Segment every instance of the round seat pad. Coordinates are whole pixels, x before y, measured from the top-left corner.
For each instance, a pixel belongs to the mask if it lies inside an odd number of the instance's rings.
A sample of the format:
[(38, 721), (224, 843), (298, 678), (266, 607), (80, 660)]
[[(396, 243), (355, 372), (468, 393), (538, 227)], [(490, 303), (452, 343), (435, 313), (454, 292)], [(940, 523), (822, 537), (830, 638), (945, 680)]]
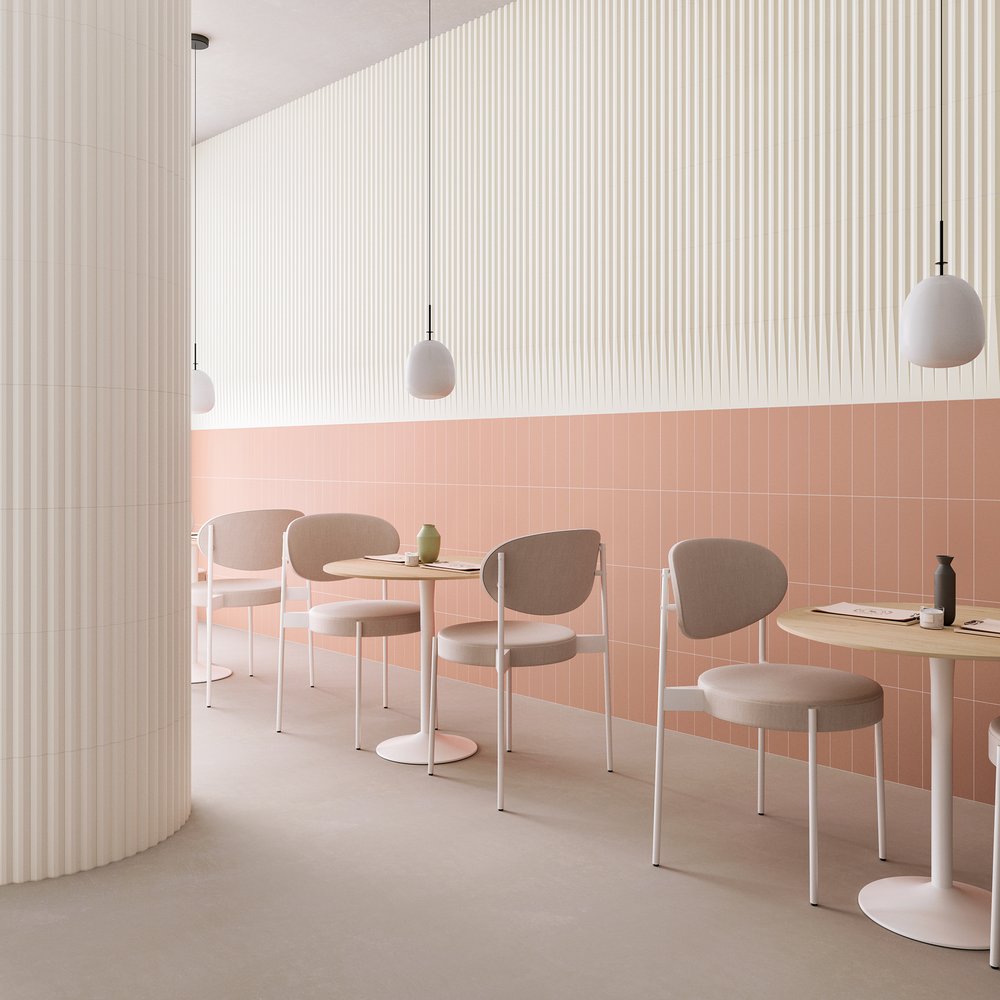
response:
[[(504, 644), (510, 651), (510, 667), (543, 665), (571, 660), (577, 653), (577, 634), (565, 626), (547, 622), (518, 620), (505, 622)], [(495, 668), (497, 644), (497, 621), (479, 621), (450, 626), (438, 632), (438, 652), (440, 657), (455, 662)]]
[(420, 631), (420, 615), (419, 606), (412, 602), (384, 600), (349, 600), (318, 605), (309, 609), (309, 629), (319, 634), (347, 637), (356, 636), (356, 623), (361, 622), (363, 637), (385, 637), (404, 634), (411, 634)]
[(698, 685), (704, 692), (709, 713), (719, 719), (756, 728), (802, 732), (808, 731), (808, 708), (817, 708), (817, 731), (823, 732), (855, 730), (873, 725), (883, 718), (883, 692), (881, 686), (870, 678), (835, 669), (791, 664), (737, 664), (708, 669), (699, 678)]

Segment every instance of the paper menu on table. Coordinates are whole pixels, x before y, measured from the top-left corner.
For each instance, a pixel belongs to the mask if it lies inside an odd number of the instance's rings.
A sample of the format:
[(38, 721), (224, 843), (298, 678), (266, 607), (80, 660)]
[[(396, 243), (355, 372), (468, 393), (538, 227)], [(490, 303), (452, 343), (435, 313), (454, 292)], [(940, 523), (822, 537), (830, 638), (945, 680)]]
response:
[(840, 602), (826, 606), (814, 607), (814, 611), (822, 613), (897, 624), (911, 624), (917, 622), (919, 618), (919, 612), (912, 610), (860, 605), (849, 602)]

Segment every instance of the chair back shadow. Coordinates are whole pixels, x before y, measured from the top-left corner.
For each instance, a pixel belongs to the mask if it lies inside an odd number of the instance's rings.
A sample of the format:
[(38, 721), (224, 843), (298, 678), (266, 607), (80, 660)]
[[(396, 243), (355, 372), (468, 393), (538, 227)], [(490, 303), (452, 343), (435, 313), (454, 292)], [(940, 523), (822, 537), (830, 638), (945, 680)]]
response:
[(287, 527), (288, 558), (293, 570), (300, 578), (311, 581), (335, 581), (349, 578), (329, 574), (323, 568), (326, 563), (397, 552), (400, 544), (399, 534), (392, 524), (376, 516), (353, 513), (325, 513), (299, 517)]
[(263, 509), (242, 511), (218, 515), (205, 522), (198, 533), (198, 547), (203, 554), (208, 555), (208, 528), (212, 525), (214, 550), (212, 556), (214, 564), (241, 571), (259, 571), (280, 568), (282, 560), (282, 536), (288, 525), (297, 518), (303, 517), (301, 511), (289, 509)]
[(593, 589), (600, 545), (600, 533), (591, 529), (570, 529), (539, 533), (511, 539), (497, 546), (484, 559), (481, 572), (482, 585), (495, 603), (498, 598), (498, 555), (503, 552), (505, 566), (504, 607), (513, 611), (541, 616), (556, 616), (574, 611), (584, 603)]
[(678, 625), (685, 636), (692, 639), (706, 639), (728, 634), (758, 622), (777, 608), (786, 594), (788, 582), (787, 573), (781, 559), (766, 547), (747, 541), (724, 538), (699, 538), (677, 542), (669, 552), (669, 564), (674, 593)]

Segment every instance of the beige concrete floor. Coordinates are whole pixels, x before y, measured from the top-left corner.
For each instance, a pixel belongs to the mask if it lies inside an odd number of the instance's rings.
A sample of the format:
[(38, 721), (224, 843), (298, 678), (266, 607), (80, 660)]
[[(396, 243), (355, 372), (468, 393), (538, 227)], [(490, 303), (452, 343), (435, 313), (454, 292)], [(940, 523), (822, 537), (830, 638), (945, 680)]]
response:
[[(508, 757), (507, 813), (494, 809), (494, 697), (488, 689), (442, 680), (441, 727), (479, 740), (481, 752), (428, 778), (424, 769), (385, 762), (372, 751), (379, 739), (417, 728), (417, 676), (394, 669), (390, 711), (379, 708), (377, 670), (368, 670), (363, 753), (353, 750), (353, 671), (342, 659), (323, 653), (316, 690), (306, 687), (303, 648), (292, 646), (284, 735), (273, 733), (274, 643), (260, 639), (257, 677), (244, 676), (242, 634), (220, 629), (217, 658), (238, 673), (214, 688), (215, 708), (204, 710), (202, 687), (194, 688), (194, 811), (186, 827), (161, 845), (133, 858), (89, 873), (0, 889), (1, 1000), (192, 998), (582, 998), (987, 997), (1000, 992), (1000, 973), (989, 971), (985, 953), (937, 949), (897, 937), (868, 921), (856, 907), (857, 889), (878, 876), (925, 873), (928, 861), (929, 797), (917, 789), (889, 786), (889, 864), (875, 860), (873, 784), (862, 777), (821, 768), (821, 908), (806, 903), (805, 765), (774, 757), (769, 762), (769, 816), (756, 816), (754, 753), (681, 735), (669, 735), (665, 868), (649, 866), (653, 730), (632, 723), (616, 723), (616, 774), (605, 773), (602, 717), (526, 699), (515, 699), (515, 752)], [(965, 881), (988, 885), (992, 812), (988, 807), (956, 801), (956, 873)]]

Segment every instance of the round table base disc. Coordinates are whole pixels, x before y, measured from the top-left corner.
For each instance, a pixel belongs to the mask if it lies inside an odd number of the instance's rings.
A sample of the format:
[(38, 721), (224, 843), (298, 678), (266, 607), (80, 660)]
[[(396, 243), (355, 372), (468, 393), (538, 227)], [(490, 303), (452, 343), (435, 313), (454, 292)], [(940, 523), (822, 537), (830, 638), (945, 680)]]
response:
[[(389, 738), (376, 747), (377, 754), (387, 760), (400, 763), (424, 765), (428, 764), (427, 753), (427, 735), (419, 733)], [(473, 741), (464, 737), (438, 732), (435, 738), (435, 765), (458, 761), (474, 755), (478, 749), (478, 745)]]
[[(191, 684), (206, 683), (205, 668), (204, 664), (198, 663), (192, 665), (191, 672)], [(233, 670), (215, 664), (212, 669), (212, 681), (222, 680), (232, 676)]]
[(878, 924), (902, 936), (933, 945), (958, 949), (985, 950), (989, 948), (991, 895), (987, 890), (956, 882), (949, 888), (935, 888), (926, 877), (896, 877), (879, 880), (864, 887), (858, 895), (859, 906), (868, 917)]

